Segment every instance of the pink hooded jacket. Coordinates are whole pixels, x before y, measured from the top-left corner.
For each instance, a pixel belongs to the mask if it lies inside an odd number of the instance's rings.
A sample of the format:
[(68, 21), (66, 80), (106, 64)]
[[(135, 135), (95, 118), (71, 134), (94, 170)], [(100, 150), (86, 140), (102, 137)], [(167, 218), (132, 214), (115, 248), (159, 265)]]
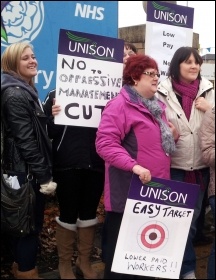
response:
[[(132, 174), (132, 169), (134, 165), (138, 164), (150, 170), (152, 176), (166, 179), (170, 179), (170, 156), (166, 155), (162, 147), (161, 140), (161, 134), (159, 124), (149, 111), (130, 90), (129, 86), (124, 86), (117, 97), (108, 102), (103, 112), (97, 133), (96, 142), (96, 149), (98, 153), (105, 161), (105, 177), (104, 200), (106, 211), (112, 211), (120, 213), (124, 211)], [(162, 118), (166, 121), (164, 110), (166, 106), (164, 103), (158, 100), (160, 105), (163, 110)]]

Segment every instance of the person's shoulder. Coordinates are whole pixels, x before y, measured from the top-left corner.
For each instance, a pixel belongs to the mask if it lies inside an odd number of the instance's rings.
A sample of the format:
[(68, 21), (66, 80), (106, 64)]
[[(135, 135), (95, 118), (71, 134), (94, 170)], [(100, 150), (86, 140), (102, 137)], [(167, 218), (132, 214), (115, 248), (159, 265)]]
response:
[(118, 94), (118, 95), (111, 99), (106, 103), (105, 109), (108, 110), (106, 109), (113, 111), (118, 111), (121, 106), (123, 106), (123, 105), (125, 98), (124, 94), (126, 94), (126, 90), (124, 93), (123, 88), (122, 88)]
[(215, 119), (215, 105), (214, 107), (209, 109), (205, 112), (205, 116), (204, 117), (213, 119), (214, 117)]
[(205, 113), (202, 120), (201, 133), (206, 133), (208, 131), (213, 129), (214, 126), (215, 128), (215, 107), (208, 109)]
[(22, 106), (22, 109), (19, 110), (21, 110), (28, 107), (27, 100), (24, 95), (23, 93), (24, 89), (17, 86), (11, 86), (5, 89), (1, 99), (2, 105), (8, 107), (8, 108), (12, 106), (12, 107), (16, 106), (15, 107), (19, 106), (21, 108)]
[(209, 135), (211, 133), (215, 131), (215, 113), (213, 113), (213, 109), (212, 108), (208, 110), (207, 110), (204, 115), (202, 121), (200, 128), (200, 133), (205, 135)]
[(206, 88), (213, 89), (213, 83), (209, 80), (206, 78), (202, 76), (201, 75), (201, 80), (200, 81), (202, 88), (205, 87)]
[(46, 104), (48, 100), (52, 100), (51, 101), (55, 98), (56, 93), (56, 89), (51, 89), (53, 90), (49, 91), (43, 102), (43, 104)]
[[(165, 109), (167, 107), (166, 103), (161, 100), (158, 98), (157, 99), (157, 100), (159, 104), (161, 107), (161, 108)], [(157, 96), (156, 95), (156, 97), (157, 97)]]
[(56, 93), (56, 89), (52, 89), (52, 90), (48, 92), (48, 95), (51, 97), (55, 97)]
[(166, 77), (166, 78), (161, 81), (160, 81), (158, 86), (164, 87), (169, 86), (171, 86), (172, 85), (171, 80), (169, 77)]
[(170, 78), (166, 78), (166, 79), (160, 82), (158, 86), (157, 91), (158, 93), (162, 93), (163, 95), (167, 95), (172, 89), (172, 84)]
[(9, 98), (13, 98), (18, 99), (23, 97), (23, 93), (22, 95), (23, 89), (17, 86), (10, 86), (6, 88), (3, 93), (4, 97), (8, 99)]
[(208, 79), (205, 77), (201, 75), (201, 81), (206, 82), (212, 85), (212, 82)]

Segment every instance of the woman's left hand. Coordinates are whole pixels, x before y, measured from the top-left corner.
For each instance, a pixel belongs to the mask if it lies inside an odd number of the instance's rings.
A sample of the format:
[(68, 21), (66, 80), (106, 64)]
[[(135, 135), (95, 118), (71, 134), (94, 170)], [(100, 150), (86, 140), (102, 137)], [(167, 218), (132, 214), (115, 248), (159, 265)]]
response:
[(149, 170), (137, 164), (132, 168), (133, 173), (138, 175), (140, 180), (143, 184), (145, 184), (151, 181), (151, 174)]
[(211, 109), (211, 106), (208, 102), (204, 97), (198, 97), (195, 101), (195, 108), (200, 110), (204, 112), (205, 112), (209, 109)]
[(61, 109), (60, 105), (54, 104), (56, 103), (56, 99), (54, 97), (53, 101), (52, 110), (52, 115), (54, 116), (58, 115), (61, 110)]
[(179, 137), (179, 134), (177, 130), (174, 125), (170, 122), (168, 120), (168, 124), (171, 131), (173, 135), (174, 140), (177, 141)]

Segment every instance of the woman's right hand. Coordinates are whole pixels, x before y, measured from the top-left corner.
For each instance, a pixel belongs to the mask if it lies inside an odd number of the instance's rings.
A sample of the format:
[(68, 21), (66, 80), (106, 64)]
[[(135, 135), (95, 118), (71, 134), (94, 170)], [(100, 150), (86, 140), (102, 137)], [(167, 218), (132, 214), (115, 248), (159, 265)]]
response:
[(196, 109), (198, 109), (204, 112), (208, 111), (207, 110), (212, 108), (211, 104), (203, 97), (198, 97), (195, 101), (195, 105)]
[(132, 169), (133, 173), (139, 175), (139, 178), (142, 183), (145, 184), (151, 181), (151, 174), (149, 170), (139, 165), (135, 165)]
[(177, 140), (178, 140), (180, 136), (177, 130), (174, 125), (170, 122), (168, 120), (168, 125), (170, 129), (172, 134), (175, 141), (177, 142)]
[(61, 109), (60, 105), (55, 104), (55, 100), (56, 101), (54, 97), (53, 101), (52, 110), (52, 115), (54, 116), (58, 115), (61, 110)]

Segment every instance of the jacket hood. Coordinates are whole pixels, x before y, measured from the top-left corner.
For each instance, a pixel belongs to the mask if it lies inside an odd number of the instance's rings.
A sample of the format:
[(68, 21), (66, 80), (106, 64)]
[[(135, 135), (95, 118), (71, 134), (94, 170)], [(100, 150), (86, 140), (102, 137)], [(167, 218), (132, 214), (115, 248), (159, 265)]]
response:
[(1, 76), (1, 93), (9, 87), (19, 87), (25, 90), (31, 95), (33, 99), (38, 100), (38, 93), (36, 89), (28, 84), (28, 83), (18, 76), (3, 72)]

